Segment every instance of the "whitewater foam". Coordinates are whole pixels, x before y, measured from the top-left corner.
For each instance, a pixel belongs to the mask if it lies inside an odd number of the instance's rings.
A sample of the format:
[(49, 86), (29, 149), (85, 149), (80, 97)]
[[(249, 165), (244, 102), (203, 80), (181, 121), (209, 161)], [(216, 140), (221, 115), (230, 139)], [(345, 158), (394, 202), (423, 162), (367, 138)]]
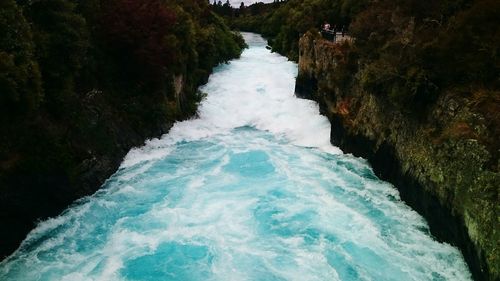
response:
[(459, 251), (449, 245), (433, 240), (423, 219), (400, 200), (398, 192), (389, 184), (378, 179), (365, 160), (343, 154), (329, 143), (330, 125), (325, 117), (319, 115), (317, 105), (310, 101), (295, 98), (293, 94), (297, 65), (265, 49), (266, 42), (257, 35), (244, 34), (249, 46), (240, 59), (218, 67), (202, 90), (208, 94), (199, 107), (198, 118), (176, 123), (168, 134), (130, 151), (119, 169), (96, 194), (81, 200), (58, 217), (41, 223), (28, 236), (16, 253), (0, 263), (0, 280), (281, 280), (470, 280), (470, 274)]

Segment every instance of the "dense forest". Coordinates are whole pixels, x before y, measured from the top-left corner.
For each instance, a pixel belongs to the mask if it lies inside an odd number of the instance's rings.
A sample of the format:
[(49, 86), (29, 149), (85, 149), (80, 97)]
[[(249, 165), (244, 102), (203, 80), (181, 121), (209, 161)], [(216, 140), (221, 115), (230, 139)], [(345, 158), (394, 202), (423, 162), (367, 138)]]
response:
[(139, 145), (146, 139), (165, 133), (174, 121), (188, 117), (195, 113), (195, 104), (201, 98), (196, 88), (206, 81), (213, 66), (239, 56), (244, 45), (243, 37), (230, 31), (221, 18), (214, 13), (206, 1), (190, 0), (163, 1), (159, 0), (136, 1), (132, 0), (46, 0), (42, 1), (4, 0), (0, 2), (0, 225), (3, 230), (0, 236), (0, 257), (10, 253), (38, 219), (57, 214), (75, 199), (93, 192), (118, 166), (123, 156), (132, 146)]

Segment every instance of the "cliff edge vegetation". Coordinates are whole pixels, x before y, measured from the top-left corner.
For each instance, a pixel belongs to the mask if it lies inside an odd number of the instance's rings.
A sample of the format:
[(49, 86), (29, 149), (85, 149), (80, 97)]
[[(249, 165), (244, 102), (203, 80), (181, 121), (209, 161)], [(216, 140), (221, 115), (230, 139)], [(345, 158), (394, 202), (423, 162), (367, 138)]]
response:
[(204, 1), (185, 0), (179, 1), (88, 0), (84, 1), (62, 0), (29, 1), (2, 0), (0, 4), (0, 226), (0, 256), (4, 257), (16, 249), (20, 242), (39, 219), (57, 215), (74, 200), (94, 192), (117, 168), (123, 157), (131, 147), (142, 144), (147, 138), (156, 137), (168, 131), (173, 122), (194, 115), (200, 95), (197, 91), (198, 86), (207, 80), (213, 66), (239, 56), (244, 45), (243, 37), (232, 32)]
[[(500, 43), (500, 2), (491, 0), (468, 0), (452, 1), (444, 0), (429, 2), (413, 0), (352, 1), (346, 0), (291, 0), (268, 4), (259, 3), (247, 7), (243, 6), (223, 15), (230, 25), (243, 30), (260, 32), (266, 36), (272, 49), (299, 63), (299, 74), (297, 78), (297, 95), (318, 101), (324, 114), (328, 116), (332, 124), (332, 142), (344, 150), (368, 158), (379, 176), (394, 183), (401, 193), (401, 197), (428, 219), (433, 234), (439, 239), (455, 244), (462, 250), (476, 280), (500, 280), (500, 176), (499, 172), (500, 106), (500, 60), (498, 54)], [(322, 39), (318, 31), (323, 22), (345, 27), (354, 41), (337, 44)]]

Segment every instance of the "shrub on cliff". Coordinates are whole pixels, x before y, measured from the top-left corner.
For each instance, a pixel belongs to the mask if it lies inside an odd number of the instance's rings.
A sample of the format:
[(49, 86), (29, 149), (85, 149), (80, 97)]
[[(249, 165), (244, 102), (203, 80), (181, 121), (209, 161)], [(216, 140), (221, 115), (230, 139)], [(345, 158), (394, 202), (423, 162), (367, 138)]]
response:
[(65, 106), (70, 100), (75, 98), (75, 91), (74, 86), (78, 73), (84, 62), (87, 49), (89, 45), (85, 19), (75, 11), (76, 4), (66, 0), (47, 0), (43, 1), (37, 1), (25, 6), (25, 13), (31, 22), (34, 36), (33, 37), (36, 48), (36, 56), (39, 63), (43, 79), (43, 84), (45, 95), (45, 105), (50, 112), (59, 115), (65, 110)]
[(498, 87), (499, 60), (497, 54), (500, 43), (499, 29), (500, 23), (500, 2), (490, 0), (449, 2), (443, 1), (423, 5), (421, 1), (412, 0), (400, 1), (385, 0), (373, 3), (356, 17), (352, 27), (353, 34), (356, 38), (356, 45), (360, 52), (361, 81), (367, 90), (387, 96), (397, 106), (404, 109), (420, 110), (434, 101), (439, 93), (447, 88), (461, 86)]
[(158, 75), (165, 69), (162, 69), (172, 63), (177, 40), (172, 34), (173, 25), (176, 23), (176, 16), (173, 11), (159, 0), (138, 1), (130, 0), (112, 0), (103, 2), (102, 28), (111, 48), (124, 58), (129, 58), (146, 70), (150, 69)]
[(444, 83), (458, 83), (467, 84), (472, 83), (493, 86), (498, 88), (500, 81), (498, 75), (500, 72), (500, 57), (498, 54), (500, 43), (500, 2), (493, 0), (484, 0), (480, 1), (475, 1), (470, 8), (458, 12), (449, 22), (445, 27), (441, 29), (437, 35), (437, 42), (428, 51), (429, 60), (436, 60), (432, 68), (438, 78)]
[(41, 77), (38, 65), (34, 55), (35, 49), (29, 24), (23, 16), (20, 8), (14, 0), (6, 0), (0, 2), (0, 112), (3, 120), (13, 114), (35, 110), (39, 105), (43, 96), (41, 85)]

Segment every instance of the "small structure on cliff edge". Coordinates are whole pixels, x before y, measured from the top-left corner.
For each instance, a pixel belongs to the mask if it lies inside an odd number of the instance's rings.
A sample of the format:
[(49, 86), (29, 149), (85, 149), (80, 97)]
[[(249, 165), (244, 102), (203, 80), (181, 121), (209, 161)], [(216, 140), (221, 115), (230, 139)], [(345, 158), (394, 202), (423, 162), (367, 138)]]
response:
[(347, 35), (345, 31), (339, 32), (334, 28), (333, 29), (327, 28), (322, 28), (320, 32), (322, 38), (334, 43), (341, 43), (347, 41), (352, 42), (353, 40), (352, 36)]

